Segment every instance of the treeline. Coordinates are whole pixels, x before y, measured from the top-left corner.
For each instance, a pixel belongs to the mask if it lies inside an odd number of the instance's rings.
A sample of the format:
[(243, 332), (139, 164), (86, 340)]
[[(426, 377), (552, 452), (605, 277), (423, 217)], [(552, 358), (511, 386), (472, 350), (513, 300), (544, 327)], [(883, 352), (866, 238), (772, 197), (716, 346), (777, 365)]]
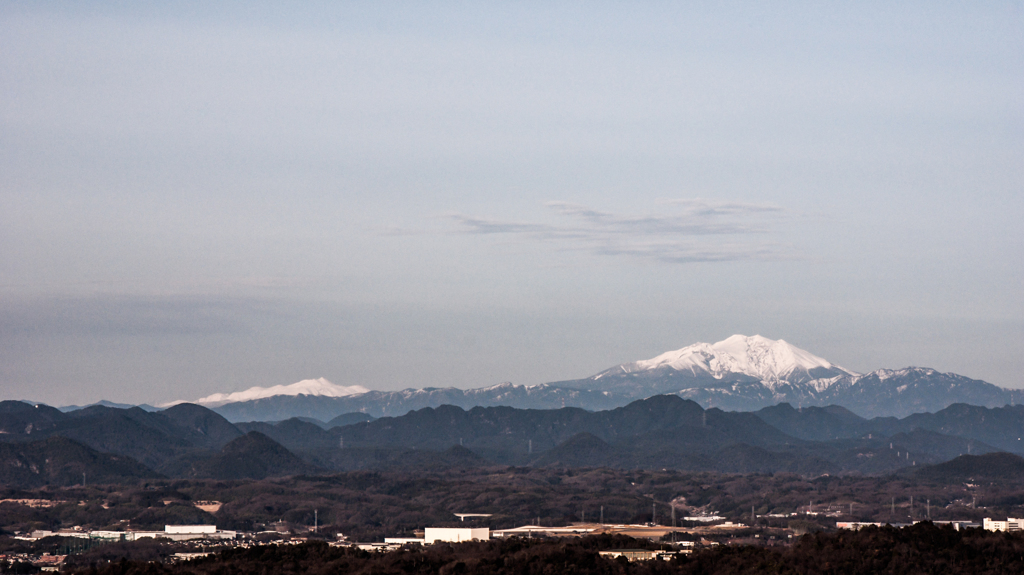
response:
[(655, 548), (653, 543), (617, 536), (595, 536), (570, 540), (510, 539), (406, 549), (390, 553), (369, 553), (350, 548), (331, 547), (322, 542), (231, 550), (212, 557), (174, 565), (125, 561), (98, 564), (75, 572), (93, 575), (184, 575), (345, 574), (540, 575), (545, 574), (712, 575), (763, 573), (812, 575), (817, 574), (963, 574), (980, 575), (1024, 572), (1024, 535), (988, 532), (977, 529), (960, 531), (923, 523), (902, 530), (889, 527), (806, 535), (790, 547), (723, 546), (700, 551), (691, 556), (680, 556), (670, 561), (629, 562), (601, 557), (598, 550), (625, 548)]
[[(608, 523), (644, 523), (652, 520), (652, 506), (656, 505), (658, 523), (670, 521), (670, 504), (676, 507), (678, 517), (712, 512), (749, 525), (753, 509), (756, 528), (789, 526), (803, 530), (832, 529), (837, 521), (868, 521), (906, 523), (922, 519), (980, 521), (984, 517), (1015, 516), (1024, 502), (1024, 485), (1019, 481), (961, 483), (909, 477), (830, 476), (811, 479), (791, 474), (743, 475), (602, 469), (561, 470), (526, 468), (478, 468), (437, 473), (383, 472), (354, 472), (330, 476), (298, 477), (256, 481), (150, 480), (131, 487), (120, 485), (68, 489), (0, 490), (0, 523), (0, 534), (72, 527), (119, 529), (162, 529), (165, 524), (215, 524), (223, 528), (257, 532), (282, 519), (301, 533), (317, 519), (322, 532), (331, 537), (341, 531), (351, 540), (378, 541), (387, 536), (409, 536), (426, 526), (459, 525), (455, 512), (488, 513), (494, 516), (475, 524), (495, 529), (512, 527), (537, 520), (548, 526), (600, 518), (601, 508)], [(208, 499), (224, 503), (214, 515), (198, 509), (194, 503)], [(53, 506), (43, 507), (16, 503), (28, 499), (53, 500)], [(816, 513), (831, 511), (834, 516), (806, 515), (809, 504)]]

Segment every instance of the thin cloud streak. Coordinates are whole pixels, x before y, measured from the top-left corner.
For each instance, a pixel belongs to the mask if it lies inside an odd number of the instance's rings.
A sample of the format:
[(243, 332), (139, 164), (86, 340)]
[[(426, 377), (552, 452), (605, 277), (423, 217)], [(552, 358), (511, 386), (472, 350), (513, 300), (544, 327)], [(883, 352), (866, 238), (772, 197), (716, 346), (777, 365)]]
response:
[(728, 215), (735, 214), (779, 212), (784, 210), (780, 207), (768, 204), (755, 204), (739, 202), (716, 202), (698, 198), (691, 199), (669, 199), (661, 201), (667, 204), (680, 205), (689, 207), (693, 215)]
[(660, 202), (683, 207), (677, 214), (618, 214), (568, 202), (553, 201), (544, 204), (566, 222), (553, 224), (504, 220), (457, 213), (444, 216), (458, 227), (446, 233), (474, 235), (506, 235), (528, 241), (548, 244), (558, 251), (585, 251), (597, 256), (615, 256), (671, 264), (747, 261), (772, 261), (796, 258), (790, 249), (777, 243), (755, 240), (754, 236), (766, 236), (773, 232), (771, 224), (788, 216), (786, 210), (775, 205), (716, 201), (701, 199), (679, 199)]

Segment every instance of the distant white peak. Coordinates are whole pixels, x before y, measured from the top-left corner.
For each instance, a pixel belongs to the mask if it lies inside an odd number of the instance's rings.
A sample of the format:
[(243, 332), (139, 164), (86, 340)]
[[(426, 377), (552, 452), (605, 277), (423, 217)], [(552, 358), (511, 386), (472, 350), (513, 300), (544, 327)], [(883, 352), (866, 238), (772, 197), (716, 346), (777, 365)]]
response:
[(361, 386), (342, 386), (334, 384), (324, 378), (303, 380), (289, 385), (280, 385), (269, 387), (252, 387), (246, 390), (232, 393), (216, 393), (192, 402), (207, 407), (216, 407), (230, 403), (241, 402), (280, 396), (290, 396), (307, 395), (329, 397), (344, 397), (368, 392), (369, 390)]
[(626, 372), (644, 371), (667, 368), (694, 373), (704, 372), (718, 378), (730, 373), (747, 375), (768, 382), (777, 382), (796, 372), (806, 372), (819, 368), (839, 371), (852, 375), (856, 374), (781, 340), (772, 340), (759, 335), (752, 336), (735, 335), (714, 344), (699, 343), (677, 350), (664, 353), (654, 358), (620, 366)]
[[(477, 389), (480, 391), (489, 391), (503, 389), (513, 389), (523, 387), (528, 387), (530, 386), (518, 385), (511, 382), (503, 382), (491, 386)], [(471, 391), (477, 391), (476, 389)]]

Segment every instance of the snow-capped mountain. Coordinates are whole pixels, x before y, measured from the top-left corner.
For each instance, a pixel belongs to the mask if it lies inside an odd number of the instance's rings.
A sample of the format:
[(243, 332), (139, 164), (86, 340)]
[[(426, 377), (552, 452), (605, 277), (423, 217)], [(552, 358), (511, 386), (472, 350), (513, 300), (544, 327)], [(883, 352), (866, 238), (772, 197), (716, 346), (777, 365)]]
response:
[[(228, 393), (217, 393), (189, 402), (211, 408), (218, 407), (231, 403), (244, 402), (281, 396), (343, 397), (365, 393), (370, 390), (361, 386), (342, 386), (334, 384), (322, 377), (317, 379), (307, 379), (288, 385), (280, 385), (269, 387), (261, 387), (255, 386), (243, 391)], [(180, 400), (159, 406), (167, 407), (186, 402)]]
[(782, 340), (774, 340), (759, 336), (735, 335), (714, 344), (698, 343), (645, 360), (616, 365), (588, 378), (530, 386), (507, 383), (474, 389), (432, 388), (379, 391), (357, 386), (337, 386), (322, 378), (266, 388), (254, 387), (242, 392), (212, 394), (193, 402), (213, 409), (231, 421), (282, 420), (297, 416), (327, 421), (341, 414), (359, 411), (377, 417), (403, 415), (412, 410), (449, 404), (465, 408), (497, 406), (538, 409), (568, 407), (601, 410), (623, 406), (634, 400), (661, 394), (677, 395), (708, 407), (748, 412), (784, 402), (797, 406), (841, 405), (864, 417), (887, 416), (903, 417), (916, 412), (937, 411), (957, 402), (996, 408), (1024, 399), (1024, 391), (1004, 389), (985, 382), (925, 368), (882, 370), (860, 375)]
[(803, 404), (813, 402), (822, 392), (841, 380), (859, 375), (782, 340), (773, 340), (760, 336), (735, 335), (714, 344), (698, 343), (645, 360), (618, 365), (583, 380), (555, 383), (560, 386), (608, 391), (634, 398), (648, 397), (657, 394), (676, 394), (703, 404), (730, 409), (758, 408), (785, 400)]
[(937, 411), (955, 403), (998, 407), (1012, 402), (1013, 392), (982, 381), (924, 368), (907, 368), (900, 370), (880, 370), (866, 374), (860, 374), (837, 365), (782, 340), (773, 340), (760, 336), (735, 335), (714, 344), (698, 343), (645, 360), (618, 365), (585, 379), (559, 382), (551, 385), (580, 389), (602, 390), (633, 398), (647, 397), (658, 394), (672, 394), (696, 401), (703, 406), (734, 410), (753, 410), (784, 402), (797, 406), (840, 404), (863, 416), (904, 416), (921, 411)]
[(811, 383), (815, 389), (828, 387), (834, 378), (860, 375), (780, 340), (772, 340), (758, 335), (752, 336), (734, 335), (714, 344), (698, 343), (645, 360), (619, 365), (588, 378), (595, 381), (612, 376), (627, 374), (636, 377), (663, 377), (677, 372), (699, 378), (709, 376), (717, 380), (737, 379), (740, 375), (757, 381), (772, 391), (782, 386)]

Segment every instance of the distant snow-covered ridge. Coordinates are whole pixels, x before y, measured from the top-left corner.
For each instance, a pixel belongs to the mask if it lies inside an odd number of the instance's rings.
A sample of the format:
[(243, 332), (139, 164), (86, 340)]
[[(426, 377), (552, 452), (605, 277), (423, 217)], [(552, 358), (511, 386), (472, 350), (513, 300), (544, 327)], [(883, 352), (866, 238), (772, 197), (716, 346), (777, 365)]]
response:
[(444, 388), (413, 388), (395, 391), (369, 390), (361, 386), (337, 386), (322, 378), (266, 388), (255, 387), (241, 392), (212, 394), (194, 402), (214, 409), (232, 421), (279, 420), (297, 416), (328, 420), (340, 414), (358, 411), (377, 417), (403, 415), (411, 410), (449, 405), (465, 408), (499, 406), (536, 409), (571, 407), (598, 410), (623, 406), (634, 400), (667, 393), (694, 400), (704, 406), (745, 412), (788, 401), (792, 406), (841, 405), (865, 417), (902, 416), (925, 411), (936, 412), (956, 402), (995, 408), (1024, 398), (1022, 390), (1008, 390), (985, 382), (927, 368), (884, 369), (862, 374), (841, 367), (785, 341), (755, 336), (735, 335), (713, 344), (698, 343), (648, 359), (614, 366), (588, 378), (530, 386), (507, 383), (472, 389)]
[[(231, 403), (244, 402), (280, 396), (297, 396), (301, 395), (323, 397), (345, 397), (365, 393), (371, 390), (358, 385), (350, 386), (336, 385), (322, 377), (317, 379), (307, 379), (288, 385), (280, 385), (269, 387), (261, 387), (255, 386), (243, 391), (228, 393), (217, 393), (189, 402), (208, 407), (218, 407)], [(159, 407), (169, 407), (186, 401), (181, 400), (162, 405)]]
[(549, 409), (563, 407), (579, 407), (592, 410), (612, 409), (628, 403), (628, 399), (610, 393), (562, 388), (546, 384), (530, 386), (504, 383), (493, 386), (465, 390), (457, 388), (415, 388), (393, 391), (374, 390), (342, 397), (320, 397), (304, 395), (272, 397), (224, 404), (212, 409), (231, 421), (276, 421), (298, 416), (327, 421), (343, 413), (360, 412), (376, 417), (401, 416), (410, 411), (447, 405), (463, 408), (504, 406), (528, 409)]
[(1011, 390), (951, 373), (942, 373), (930, 368), (909, 367), (897, 370), (881, 369), (863, 375), (841, 367), (781, 340), (773, 340), (760, 336), (735, 335), (714, 344), (698, 343), (645, 360), (618, 365), (585, 379), (555, 383), (562, 386), (613, 391), (634, 398), (648, 397), (656, 394), (672, 394), (696, 401), (704, 406), (733, 410), (755, 410), (770, 405), (787, 402), (795, 406), (840, 405), (866, 417), (894, 415), (901, 417), (917, 412), (941, 410), (954, 402), (998, 408), (1024, 396), (1020, 390)]

